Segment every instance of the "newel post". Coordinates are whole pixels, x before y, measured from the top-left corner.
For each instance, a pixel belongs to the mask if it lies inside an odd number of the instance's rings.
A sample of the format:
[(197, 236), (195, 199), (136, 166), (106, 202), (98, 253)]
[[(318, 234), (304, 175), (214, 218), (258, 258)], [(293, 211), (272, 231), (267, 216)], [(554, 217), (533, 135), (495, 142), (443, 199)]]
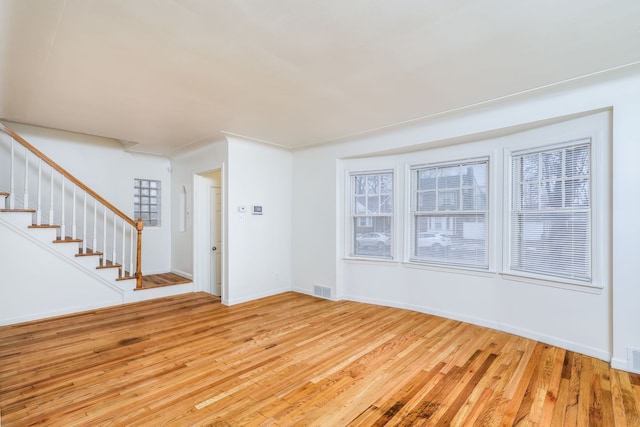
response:
[(141, 218), (138, 218), (136, 226), (137, 232), (137, 244), (136, 267), (136, 274), (135, 272), (136, 280), (136, 288), (141, 290), (142, 286), (142, 274), (141, 263), (142, 241), (142, 231), (144, 226)]

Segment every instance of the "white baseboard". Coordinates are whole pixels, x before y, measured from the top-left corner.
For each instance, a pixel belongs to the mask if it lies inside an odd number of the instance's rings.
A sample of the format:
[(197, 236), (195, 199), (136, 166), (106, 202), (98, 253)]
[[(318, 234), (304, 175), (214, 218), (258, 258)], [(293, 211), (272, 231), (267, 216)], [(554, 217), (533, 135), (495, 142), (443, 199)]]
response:
[(194, 292), (194, 283), (188, 283), (186, 284), (176, 285), (153, 288), (142, 290), (136, 290), (128, 292), (124, 295), (124, 303), (129, 303), (170, 296)]
[[(333, 288), (331, 288), (332, 290), (332, 296), (333, 297), (329, 298), (320, 297), (314, 294), (312, 290), (294, 287), (295, 288), (290, 289), (290, 291), (302, 294), (308, 295), (313, 297), (325, 299), (331, 301), (338, 301), (342, 299), (347, 299), (333, 294)], [(377, 305), (383, 305), (381, 304), (374, 304)]]
[(254, 294), (238, 298), (231, 299), (225, 298), (222, 299), (222, 304), (229, 306), (251, 301), (258, 299), (283, 293), (292, 291), (292, 288), (282, 288), (280, 289), (272, 290), (261, 293)]
[(310, 289), (306, 289), (294, 287), (294, 288), (291, 289), (291, 291), (302, 294), (313, 296), (313, 294), (311, 290)]
[(193, 275), (190, 273), (185, 272), (177, 269), (170, 269), (171, 273), (173, 273), (189, 279), (193, 281)]
[(120, 305), (124, 302), (120, 297), (119, 299), (102, 301), (98, 304), (83, 305), (81, 306), (66, 307), (62, 309), (36, 313), (31, 313), (27, 315), (10, 318), (0, 318), (0, 326), (13, 325), (20, 323), (44, 319), (87, 311), (114, 306)]
[(611, 366), (612, 368), (621, 370), (629, 372), (628, 361), (627, 359), (615, 358), (615, 357), (611, 359)]

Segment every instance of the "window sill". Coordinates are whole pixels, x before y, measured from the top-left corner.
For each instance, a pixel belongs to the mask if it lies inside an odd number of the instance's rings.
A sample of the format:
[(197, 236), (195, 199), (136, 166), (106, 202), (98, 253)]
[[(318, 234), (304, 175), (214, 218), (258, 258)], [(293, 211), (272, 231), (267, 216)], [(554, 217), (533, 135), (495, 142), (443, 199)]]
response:
[(342, 258), (343, 262), (358, 264), (386, 265), (397, 265), (398, 261), (394, 259), (388, 258), (374, 258), (352, 257), (346, 257)]
[(541, 286), (545, 286), (550, 287), (593, 294), (601, 294), (604, 288), (602, 285), (589, 284), (584, 282), (573, 281), (569, 279), (559, 279), (555, 280), (551, 278), (543, 277), (529, 276), (513, 272), (504, 272), (499, 274), (506, 280)]
[(452, 266), (431, 264), (408, 261), (402, 263), (404, 267), (409, 268), (427, 270), (458, 274), (485, 277), (495, 277), (496, 273), (495, 271), (491, 271), (487, 269), (477, 269), (461, 266)]

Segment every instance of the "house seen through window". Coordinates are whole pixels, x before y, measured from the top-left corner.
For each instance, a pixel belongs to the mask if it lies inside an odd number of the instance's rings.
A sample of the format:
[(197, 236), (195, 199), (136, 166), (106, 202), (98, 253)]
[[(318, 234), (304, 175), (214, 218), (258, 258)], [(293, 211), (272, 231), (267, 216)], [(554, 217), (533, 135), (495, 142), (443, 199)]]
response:
[(488, 159), (484, 158), (475, 160), (434, 165), (420, 165), (412, 168), (411, 238), (411, 261), (433, 264), (464, 266), (478, 268), (488, 268), (487, 247), (488, 209)]
[(393, 172), (379, 172), (359, 173), (351, 175), (351, 211), (353, 236), (352, 241), (352, 255), (359, 257), (379, 257), (392, 258), (393, 188)]

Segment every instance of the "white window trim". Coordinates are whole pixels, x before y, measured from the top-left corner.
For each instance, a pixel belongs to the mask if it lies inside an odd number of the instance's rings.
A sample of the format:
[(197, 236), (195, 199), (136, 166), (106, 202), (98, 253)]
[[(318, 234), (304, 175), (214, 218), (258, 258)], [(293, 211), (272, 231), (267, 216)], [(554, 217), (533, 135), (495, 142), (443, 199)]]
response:
[[(610, 198), (610, 192), (607, 186), (607, 174), (610, 174), (610, 161), (607, 149), (607, 137), (604, 129), (599, 128), (530, 143), (525, 146), (504, 148), (503, 157), (504, 174), (503, 185), (503, 240), (502, 244), (503, 252), (503, 267), (500, 274), (504, 279), (532, 284), (593, 293), (600, 293), (602, 289), (608, 286), (608, 278), (602, 266), (608, 263), (607, 256), (609, 244), (606, 234), (610, 223), (608, 208), (610, 204), (604, 201)], [(513, 199), (512, 188), (512, 154), (524, 151), (551, 148), (555, 146), (563, 146), (572, 141), (586, 140), (591, 139), (591, 271), (591, 282), (580, 281), (567, 278), (548, 276), (511, 269), (511, 229), (510, 216)]]
[[(345, 170), (344, 186), (345, 202), (343, 211), (344, 213), (344, 253), (343, 260), (353, 262), (363, 262), (375, 264), (397, 264), (397, 243), (399, 236), (397, 211), (398, 201), (398, 171), (394, 168), (382, 168), (380, 169), (369, 169)], [(359, 175), (384, 174), (382, 173), (392, 173), (392, 202), (391, 225), (392, 233), (390, 253), (390, 257), (385, 257), (358, 255), (352, 254), (353, 240), (353, 197), (352, 176)]]
[[(342, 245), (341, 261), (350, 264), (367, 264), (373, 266), (396, 266), (403, 268), (474, 276), (495, 277), (497, 286), (543, 286), (590, 294), (600, 294), (610, 285), (612, 265), (609, 256), (612, 246), (611, 227), (612, 221), (610, 209), (612, 196), (611, 131), (612, 122), (609, 111), (601, 111), (580, 117), (497, 137), (488, 145), (478, 141), (470, 142), (463, 158), (470, 160), (489, 157), (489, 164), (487, 188), (489, 193), (488, 216), (488, 270), (410, 261), (411, 201), (411, 168), (422, 165), (447, 164), (457, 162), (455, 152), (448, 146), (445, 151), (438, 148), (422, 150), (414, 154), (408, 155), (360, 159), (339, 171), (343, 186), (342, 203), (338, 214), (344, 218), (338, 229), (337, 250)], [(538, 276), (518, 271), (510, 271), (510, 208), (513, 195), (511, 191), (511, 153), (544, 148), (587, 138), (591, 139), (592, 185), (591, 204), (592, 283), (548, 276)], [(376, 257), (350, 256), (350, 241), (353, 237), (351, 210), (351, 175), (355, 173), (376, 173), (385, 171), (393, 172), (393, 237), (391, 253), (393, 259)]]
[[(407, 267), (428, 269), (438, 271), (460, 272), (466, 274), (476, 272), (482, 275), (495, 275), (496, 271), (494, 259), (495, 246), (496, 242), (492, 232), (496, 214), (494, 183), (493, 171), (496, 169), (493, 164), (496, 160), (494, 155), (488, 154), (481, 154), (461, 159), (441, 160), (435, 162), (405, 163), (405, 198), (404, 209), (405, 209), (403, 234), (405, 243), (403, 247), (403, 262)], [(486, 227), (487, 225), (486, 250), (487, 262), (486, 266), (475, 266), (463, 264), (430, 262), (413, 257), (411, 243), (412, 239), (413, 203), (414, 172), (421, 168), (429, 168), (467, 163), (468, 162), (483, 162), (487, 162), (487, 182), (486, 186), (487, 192)], [(459, 212), (464, 215), (464, 210)]]

